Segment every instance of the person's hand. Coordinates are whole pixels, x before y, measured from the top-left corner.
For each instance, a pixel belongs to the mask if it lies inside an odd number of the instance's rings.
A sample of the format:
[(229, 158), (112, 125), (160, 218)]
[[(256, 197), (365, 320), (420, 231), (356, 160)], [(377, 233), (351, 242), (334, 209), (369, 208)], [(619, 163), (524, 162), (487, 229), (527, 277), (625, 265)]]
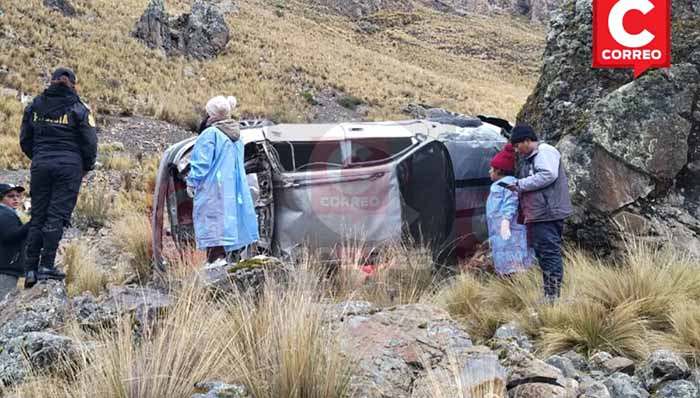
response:
[(503, 240), (509, 240), (511, 237), (510, 221), (506, 219), (503, 219), (501, 223), (500, 234), (500, 235)]
[(187, 194), (190, 198), (194, 198), (195, 194), (195, 188), (189, 185), (188, 185), (186, 189)]
[(516, 192), (517, 190), (517, 185), (515, 184), (510, 184), (506, 186), (507, 189), (513, 192)]

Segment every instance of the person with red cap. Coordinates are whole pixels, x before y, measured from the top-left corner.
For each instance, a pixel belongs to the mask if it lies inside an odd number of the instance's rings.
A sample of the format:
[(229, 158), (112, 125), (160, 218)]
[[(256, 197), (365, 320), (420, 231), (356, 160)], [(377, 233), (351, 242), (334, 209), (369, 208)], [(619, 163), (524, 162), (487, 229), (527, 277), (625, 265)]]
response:
[(519, 201), (517, 192), (510, 191), (507, 187), (516, 181), (514, 174), (516, 160), (514, 147), (508, 142), (501, 151), (493, 157), (490, 163), (491, 167), (489, 171), (490, 178), (494, 182), (491, 186), (486, 206), (486, 211), (490, 246), (496, 272), (500, 275), (507, 276), (531, 267), (533, 263), (534, 253), (527, 243), (527, 232), (525, 226), (517, 222), (518, 216)]

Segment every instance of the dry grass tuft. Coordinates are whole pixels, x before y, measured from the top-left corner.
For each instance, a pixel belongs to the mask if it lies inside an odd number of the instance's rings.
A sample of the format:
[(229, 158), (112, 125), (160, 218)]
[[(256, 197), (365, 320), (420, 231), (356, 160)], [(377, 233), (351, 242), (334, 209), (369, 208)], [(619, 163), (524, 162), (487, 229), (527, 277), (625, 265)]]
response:
[(107, 279), (105, 273), (96, 265), (95, 256), (86, 242), (80, 241), (73, 241), (64, 247), (63, 252), (63, 262), (66, 272), (66, 283), (69, 296), (73, 297), (79, 295), (87, 290), (96, 296), (105, 290)]
[(152, 231), (150, 221), (146, 215), (130, 214), (116, 221), (113, 226), (112, 230), (117, 246), (132, 256), (131, 263), (140, 281), (145, 282), (149, 280), (152, 272)]
[(76, 226), (83, 228), (103, 228), (112, 217), (112, 210), (114, 195), (110, 188), (103, 184), (97, 184), (90, 187), (84, 187), (81, 189), (73, 215), (73, 221)]
[(326, 326), (323, 313), (319, 304), (326, 287), (320, 282), (323, 278), (315, 271), (307, 267), (296, 275), (284, 286), (270, 281), (266, 283), (263, 295), (256, 303), (250, 296), (241, 295), (230, 298), (226, 305), (230, 318), (230, 326), (239, 332), (231, 350), (230, 359), (248, 364), (236, 368), (241, 379), (250, 389), (253, 396), (264, 398), (286, 397), (301, 398), (311, 397), (320, 398), (341, 398), (347, 394), (352, 365), (339, 351), (339, 342)]
[(545, 355), (559, 353), (572, 349), (589, 354), (599, 351), (604, 351), (637, 359), (642, 359), (649, 353), (648, 336), (648, 324), (645, 319), (639, 317), (639, 312), (642, 307), (643, 303), (639, 301), (632, 301), (620, 304), (610, 310), (600, 303), (593, 301), (583, 301), (571, 305), (558, 307), (560, 313), (555, 324), (551, 324), (544, 327), (541, 338), (541, 346)]

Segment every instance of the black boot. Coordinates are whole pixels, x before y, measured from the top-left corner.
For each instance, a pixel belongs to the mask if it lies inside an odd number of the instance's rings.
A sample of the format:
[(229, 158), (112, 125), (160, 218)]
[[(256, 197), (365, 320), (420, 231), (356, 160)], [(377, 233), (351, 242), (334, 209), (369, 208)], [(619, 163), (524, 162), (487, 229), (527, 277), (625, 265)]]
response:
[(55, 280), (65, 280), (66, 274), (55, 267), (40, 266), (36, 273), (36, 280), (48, 280), (50, 279)]
[(43, 234), (43, 241), (44, 245), (36, 274), (37, 280), (47, 280), (45, 279), (61, 280), (65, 279), (65, 273), (56, 268), (55, 263), (56, 253), (63, 234), (63, 227), (57, 227), (47, 226), (42, 230)]

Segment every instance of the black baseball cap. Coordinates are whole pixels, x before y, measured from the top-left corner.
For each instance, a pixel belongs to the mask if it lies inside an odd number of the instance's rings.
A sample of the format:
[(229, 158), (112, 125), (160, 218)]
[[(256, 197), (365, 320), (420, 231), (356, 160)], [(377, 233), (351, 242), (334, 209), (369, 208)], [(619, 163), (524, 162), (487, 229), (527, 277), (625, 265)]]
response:
[(0, 184), (0, 196), (4, 196), (6, 194), (11, 191), (18, 191), (16, 192), (21, 193), (25, 192), (25, 188), (21, 186), (17, 186), (12, 184), (6, 184), (2, 183), (4, 184)]
[(72, 84), (76, 84), (76, 78), (75, 73), (71, 69), (63, 67), (58, 67), (53, 73), (51, 79), (52, 81), (56, 81), (60, 79), (62, 76), (66, 76)]

